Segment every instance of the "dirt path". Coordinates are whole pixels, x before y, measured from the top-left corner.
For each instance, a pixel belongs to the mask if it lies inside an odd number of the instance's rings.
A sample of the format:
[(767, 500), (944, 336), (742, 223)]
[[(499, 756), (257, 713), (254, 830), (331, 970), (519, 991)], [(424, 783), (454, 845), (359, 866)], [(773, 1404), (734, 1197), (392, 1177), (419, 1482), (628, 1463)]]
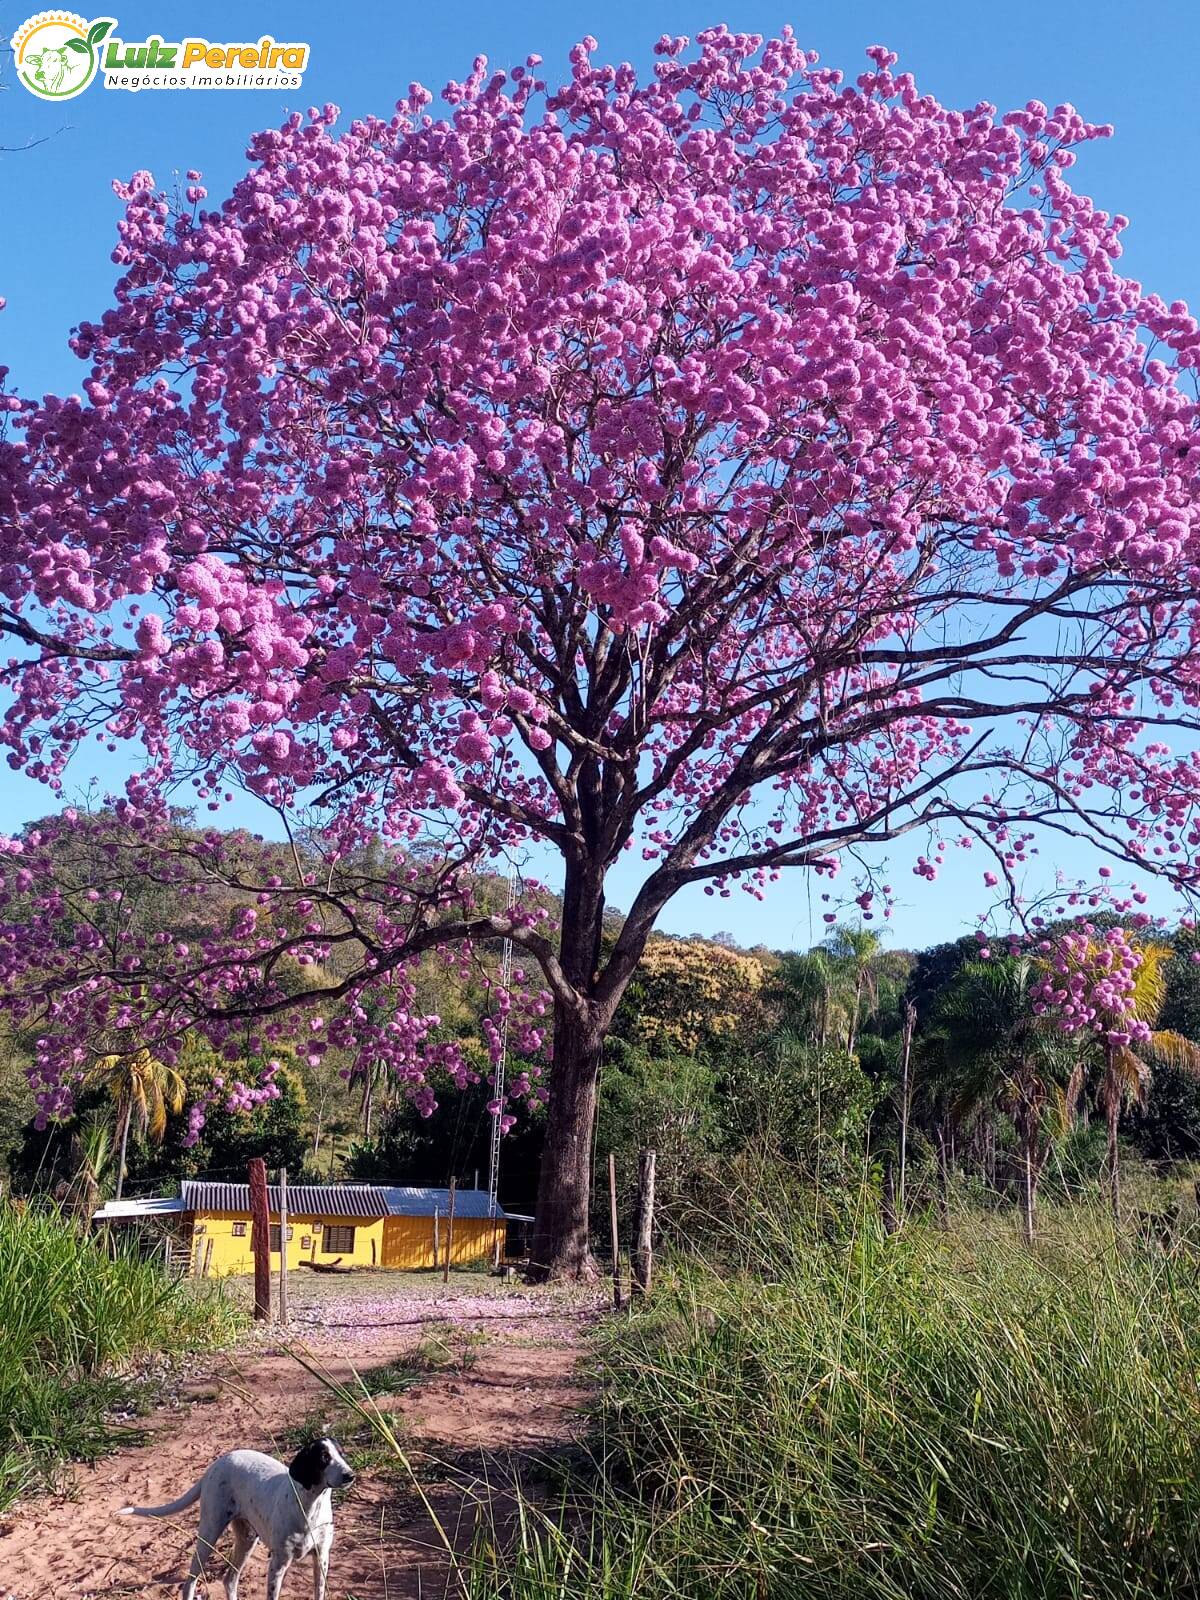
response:
[[(551, 1293), (515, 1292), (477, 1280), (466, 1288), (385, 1274), (302, 1283), (293, 1299), (292, 1339), (339, 1382), (402, 1359), (432, 1333), (446, 1334), (453, 1347), (474, 1333), (469, 1366), (424, 1379), (412, 1389), (378, 1400), (418, 1468), (440, 1524), (461, 1543), (472, 1479), (482, 1474), (493, 1482), (506, 1456), (548, 1453), (570, 1442), (583, 1392), (577, 1373), (580, 1331), (594, 1310), (593, 1302)], [(75, 1471), (72, 1491), (14, 1507), (0, 1523), (0, 1600), (112, 1600), (175, 1595), (191, 1554), (196, 1511), (162, 1522), (117, 1517), (122, 1505), (162, 1503), (179, 1495), (216, 1454), (235, 1447), (259, 1448), (287, 1459), (294, 1452), (296, 1431), (338, 1410), (320, 1380), (289, 1353), (262, 1343), (218, 1360), (210, 1373), (186, 1384), (174, 1402), (146, 1418), (147, 1441)], [(328, 1600), (433, 1600), (444, 1591), (445, 1556), (437, 1533), (409, 1478), (381, 1452), (339, 1506)], [(242, 1594), (258, 1600), (265, 1582), (265, 1557), (259, 1548), (243, 1581)], [(312, 1595), (308, 1563), (293, 1569), (284, 1587), (285, 1597)], [(207, 1594), (224, 1597), (223, 1584), (213, 1580)]]

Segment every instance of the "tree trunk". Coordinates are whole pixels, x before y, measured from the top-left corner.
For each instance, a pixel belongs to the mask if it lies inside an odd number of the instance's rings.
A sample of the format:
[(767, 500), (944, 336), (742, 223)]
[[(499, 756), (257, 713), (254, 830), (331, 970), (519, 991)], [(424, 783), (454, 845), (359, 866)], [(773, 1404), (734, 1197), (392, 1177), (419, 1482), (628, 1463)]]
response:
[(122, 1108), (116, 1182), (114, 1201), (121, 1201), (126, 1168), (126, 1156), (133, 1106), (131, 1100)]
[(1119, 1225), (1121, 1217), (1120, 1168), (1118, 1135), (1120, 1111), (1119, 1093), (1109, 1093), (1106, 1103), (1107, 1139), (1107, 1172), (1113, 1218)]
[[(568, 859), (564, 885), (559, 960), (563, 976), (578, 998), (556, 997), (550, 1094), (529, 1269), (531, 1279), (558, 1277), (592, 1281), (600, 1276), (589, 1243), (592, 1148), (604, 1035), (628, 978), (601, 1008), (593, 999), (598, 978), (604, 910), (604, 872), (594, 860)], [(586, 831), (595, 831), (600, 813), (594, 773), (581, 774)]]
[(374, 1099), (374, 1071), (373, 1067), (368, 1067), (364, 1079), (364, 1083), (361, 1109), (364, 1139), (368, 1144), (371, 1139)]
[(949, 1229), (949, 1170), (947, 1152), (947, 1137), (944, 1123), (940, 1122), (937, 1129), (937, 1211), (939, 1226), (944, 1230)]
[(853, 1010), (847, 1036), (847, 1055), (852, 1057), (854, 1053), (858, 1030), (863, 981), (863, 976), (860, 970), (856, 975)]
[(552, 1080), (531, 1253), (531, 1275), (536, 1278), (563, 1277), (592, 1280), (599, 1275), (589, 1246), (589, 1224), (592, 1136), (597, 1106), (603, 1037), (599, 1023), (591, 1018), (581, 1018), (556, 1003)]
[(1033, 1246), (1035, 1235), (1035, 1190), (1034, 1159), (1032, 1141), (1027, 1135), (1024, 1140), (1023, 1229), (1026, 1246)]
[(881, 1213), (884, 1230), (889, 1236), (898, 1232), (899, 1222), (897, 1217), (895, 1171), (892, 1155), (887, 1151), (883, 1157), (883, 1169), (881, 1195)]
[(907, 1166), (907, 1147), (912, 1098), (911, 1085), (911, 1052), (916, 1019), (916, 1009), (912, 1002), (906, 1002), (904, 1011), (902, 1058), (899, 1159), (898, 1187), (897, 1194), (899, 1213), (903, 1217), (906, 1209)]

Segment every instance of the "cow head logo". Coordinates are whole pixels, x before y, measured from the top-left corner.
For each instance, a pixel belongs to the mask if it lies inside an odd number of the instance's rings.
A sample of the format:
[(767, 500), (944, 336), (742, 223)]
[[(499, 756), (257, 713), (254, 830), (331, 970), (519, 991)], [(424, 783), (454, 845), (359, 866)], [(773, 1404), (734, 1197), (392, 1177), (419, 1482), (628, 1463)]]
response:
[(13, 33), (11, 41), (17, 77), (30, 92), (42, 99), (60, 101), (75, 97), (90, 85), (99, 70), (101, 43), (116, 25), (116, 19), (108, 17), (87, 21), (78, 15), (64, 11), (45, 11), (30, 18)]

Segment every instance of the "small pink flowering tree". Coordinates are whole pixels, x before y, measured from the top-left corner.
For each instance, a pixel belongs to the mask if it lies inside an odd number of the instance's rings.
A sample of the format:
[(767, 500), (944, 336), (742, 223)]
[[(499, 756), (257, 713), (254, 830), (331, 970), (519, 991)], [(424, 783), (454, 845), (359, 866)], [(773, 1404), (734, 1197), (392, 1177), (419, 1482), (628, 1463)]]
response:
[(1121, 1113), (1129, 1103), (1145, 1099), (1154, 1062), (1173, 1064), (1192, 1074), (1200, 1073), (1200, 1047), (1176, 1032), (1154, 1028), (1166, 998), (1166, 967), (1173, 953), (1169, 945), (1134, 936), (1118, 924), (1101, 932), (1086, 923), (1038, 946), (1045, 972), (1035, 991), (1035, 1009), (1050, 1015), (1065, 1032), (1093, 1039), (1100, 1065), (1099, 1102), (1105, 1114), (1107, 1134), (1106, 1174), (1114, 1219), (1121, 1220), (1121, 1197), (1119, 1129)]
[[(335, 136), (332, 106), (252, 139), (247, 172), (217, 209), (198, 183), (171, 197), (142, 172), (124, 187), (115, 303), (73, 339), (89, 370), (82, 398), (17, 401), (0, 455), (0, 625), (14, 641), (3, 733), (14, 764), (57, 787), (69, 755), (93, 735), (146, 749), (107, 844), (201, 884), (235, 886), (247, 904), (219, 936), (124, 948), (90, 935), (76, 893), (64, 902), (41, 844), (8, 876), (43, 950), (34, 960), (6, 942), (7, 983), (49, 1006), (45, 1066), (52, 1079), (99, 1024), (272, 1028), (300, 1003), (341, 1001), (341, 1022), (420, 1084), (433, 1028), (413, 1004), (413, 962), (511, 935), (529, 971), (496, 999), (537, 1042), (540, 1006), (552, 1010), (549, 1124), (533, 1253), (547, 1271), (587, 1272), (591, 1128), (604, 1033), (663, 907), (686, 886), (759, 894), (787, 866), (831, 879), (845, 861), (865, 916), (887, 901), (867, 852), (924, 829), (919, 875), (933, 879), (948, 847), (979, 847), (1009, 893), (1038, 836), (1078, 835), (1112, 856), (1190, 886), (1197, 840), (1200, 545), (1195, 320), (1119, 274), (1121, 218), (1107, 215), (1068, 185), (1077, 147), (1104, 133), (1069, 107), (943, 109), (881, 48), (851, 85), (785, 35), (767, 42), (719, 29), (660, 43), (654, 74), (596, 64), (585, 40), (564, 86), (548, 91), (533, 59), (506, 77), (478, 62), (437, 119), (415, 86), (389, 119), (363, 118)], [(172, 858), (165, 800), (186, 780), (209, 805), (239, 784), (290, 817), (306, 805), (320, 848), (264, 879), (236, 867), (216, 837)], [(520, 852), (561, 862), (562, 925), (551, 930), (520, 893), (510, 911), (479, 903), (480, 871)], [(607, 875), (626, 851), (645, 869), (615, 943), (601, 947)], [(331, 962), (341, 975), (294, 994), (279, 978), (287, 961)], [(74, 943), (67, 969), (44, 952), (66, 920)]]

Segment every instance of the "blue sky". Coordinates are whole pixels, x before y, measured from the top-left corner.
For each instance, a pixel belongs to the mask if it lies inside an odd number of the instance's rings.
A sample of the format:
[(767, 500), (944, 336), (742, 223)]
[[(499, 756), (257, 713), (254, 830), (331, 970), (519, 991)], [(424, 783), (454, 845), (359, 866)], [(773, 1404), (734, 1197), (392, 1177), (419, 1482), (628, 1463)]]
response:
[[(76, 390), (84, 373), (65, 345), (70, 327), (108, 305), (115, 271), (110, 259), (119, 207), (110, 182), (146, 167), (162, 182), (193, 167), (202, 169), (214, 203), (242, 171), (247, 134), (299, 108), (334, 100), (347, 116), (388, 111), (414, 78), (434, 90), (466, 74), (476, 53), (503, 67), (540, 52), (547, 77), (559, 76), (571, 44), (588, 32), (597, 36), (605, 58), (649, 64), (653, 42), (662, 32), (691, 34), (717, 20), (743, 31), (772, 32), (790, 20), (804, 45), (853, 76), (868, 44), (887, 43), (925, 89), (949, 105), (969, 106), (984, 98), (1006, 109), (1033, 99), (1073, 103), (1091, 120), (1116, 124), (1116, 138), (1085, 149), (1073, 179), (1107, 209), (1129, 215), (1124, 269), (1166, 298), (1200, 303), (1200, 227), (1194, 174), (1200, 171), (1200, 121), (1194, 113), (1200, 10), (1192, 0), (1151, 0), (1136, 10), (1113, 0), (1064, 0), (983, 7), (956, 0), (795, 8), (749, 0), (607, 0), (603, 3), (450, 4), (432, 9), (368, 0), (338, 5), (258, 0), (155, 3), (113, 0), (121, 38), (204, 36), (214, 41), (256, 40), (262, 33), (312, 46), (303, 89), (288, 96), (263, 91), (108, 93), (98, 84), (61, 107), (40, 102), (15, 83), (9, 59), (0, 79), (0, 293), (9, 303), (0, 320), (0, 358), (26, 395)], [(761, 905), (737, 893), (724, 902), (695, 893), (674, 903), (663, 921), (671, 931), (729, 932), (746, 944), (805, 945), (822, 935), (820, 890), (795, 874)], [(892, 879), (903, 901), (893, 921), (895, 942), (918, 946), (967, 931), (984, 903), (979, 855), (951, 859), (934, 886), (912, 878), (910, 852), (897, 852)], [(0, 829), (8, 831), (47, 809), (45, 791), (0, 767)], [(34, 0), (2, 0), (0, 33), (20, 25)], [(634, 877), (618, 871), (611, 898), (627, 904)], [(1085, 858), (1057, 852), (1053, 863), (1073, 874), (1086, 866)], [(119, 779), (112, 766), (94, 772), (104, 787)], [(93, 773), (78, 767), (72, 781), (82, 790)]]

